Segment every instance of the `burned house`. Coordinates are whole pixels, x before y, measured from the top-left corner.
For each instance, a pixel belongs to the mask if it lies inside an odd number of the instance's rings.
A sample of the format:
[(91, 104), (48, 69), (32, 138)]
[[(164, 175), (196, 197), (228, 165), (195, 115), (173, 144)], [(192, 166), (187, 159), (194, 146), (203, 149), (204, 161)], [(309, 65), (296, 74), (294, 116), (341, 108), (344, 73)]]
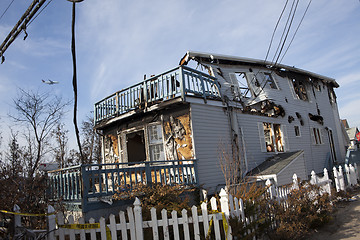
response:
[[(277, 181), (277, 174), (290, 177), (296, 172), (300, 178), (306, 179), (312, 170), (319, 173), (326, 167), (330, 167), (343, 161), (345, 156), (345, 145), (342, 127), (340, 121), (334, 89), (340, 87), (334, 79), (289, 66), (259, 60), (189, 51), (181, 58), (179, 66), (164, 73), (152, 77), (115, 93), (96, 103), (94, 115), (95, 127), (102, 137), (103, 164), (81, 166), (82, 177), (81, 198), (83, 203), (96, 202), (113, 193), (116, 187), (131, 188), (132, 184), (140, 182), (149, 184), (154, 182), (171, 183), (197, 184), (213, 192), (225, 183), (220, 161), (221, 156), (225, 156), (238, 163), (239, 177), (243, 177), (252, 173), (266, 173)], [(188, 66), (192, 64), (197, 66), (197, 70)], [(68, 192), (69, 196), (78, 194)]]
[[(193, 52), (187, 52), (180, 62), (180, 66), (173, 71), (153, 77), (134, 87), (118, 92), (113, 114), (102, 114), (108, 107), (105, 103), (109, 98), (97, 103), (95, 116), (96, 128), (102, 131), (104, 142), (104, 163), (182, 160), (197, 160), (197, 183), (202, 184), (206, 187), (213, 188), (224, 182), (219, 163), (219, 154), (223, 151), (231, 151), (241, 163), (241, 173), (245, 174), (276, 154), (303, 150), (303, 163), (296, 167), (301, 176), (306, 177), (313, 170), (320, 172), (324, 168), (344, 160), (345, 149), (334, 89), (339, 86), (334, 79), (280, 64), (273, 67), (271, 63), (260, 60)], [(186, 65), (192, 61), (197, 63), (200, 71), (187, 68)]]

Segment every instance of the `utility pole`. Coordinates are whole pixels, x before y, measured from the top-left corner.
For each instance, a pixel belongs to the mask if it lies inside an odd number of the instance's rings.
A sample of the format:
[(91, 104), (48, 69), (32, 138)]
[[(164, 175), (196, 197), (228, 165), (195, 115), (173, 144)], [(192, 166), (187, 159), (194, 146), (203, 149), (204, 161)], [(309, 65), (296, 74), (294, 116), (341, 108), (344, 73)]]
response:
[(84, 163), (85, 159), (83, 154), (81, 144), (78, 127), (77, 124), (77, 73), (76, 62), (75, 41), (75, 6), (77, 2), (81, 2), (84, 0), (67, 0), (71, 2), (72, 2), (72, 35), (71, 48), (73, 63), (73, 79), (72, 83), (73, 83), (74, 98), (73, 119), (73, 123), (75, 128), (75, 132), (78, 146), (81, 160), (81, 163)]

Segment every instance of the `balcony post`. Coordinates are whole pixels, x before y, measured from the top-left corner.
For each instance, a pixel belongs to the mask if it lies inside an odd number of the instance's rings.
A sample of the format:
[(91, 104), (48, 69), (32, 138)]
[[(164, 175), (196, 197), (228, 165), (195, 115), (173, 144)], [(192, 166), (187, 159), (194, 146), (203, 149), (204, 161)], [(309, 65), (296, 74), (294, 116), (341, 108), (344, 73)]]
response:
[(145, 79), (143, 83), (144, 98), (145, 108), (147, 107), (148, 99), (148, 94), (147, 83)]
[(198, 180), (198, 166), (197, 159), (194, 159), (193, 161), (194, 169), (195, 181), (195, 185), (198, 185), (199, 181)]
[(81, 186), (82, 194), (82, 200), (83, 212), (87, 212), (88, 195), (90, 183), (89, 182), (89, 176), (86, 172), (85, 166), (81, 165), (80, 168), (80, 177), (82, 181), (81, 180), (82, 184)]
[(119, 92), (116, 92), (116, 104), (115, 115), (117, 116), (121, 115), (118, 113), (120, 113), (119, 108)]
[(180, 87), (181, 97), (182, 101), (185, 101), (185, 94), (186, 96), (185, 91), (186, 93), (185, 89), (184, 78), (184, 74), (182, 66), (180, 66), (179, 69), (179, 75)]
[(150, 164), (149, 162), (145, 162), (145, 169), (146, 179), (146, 183), (149, 187), (152, 183), (152, 179), (151, 174)]
[(204, 82), (203, 76), (200, 74), (199, 75), (199, 79), (201, 84), (202, 92), (205, 104), (207, 102), (206, 97), (205, 87)]

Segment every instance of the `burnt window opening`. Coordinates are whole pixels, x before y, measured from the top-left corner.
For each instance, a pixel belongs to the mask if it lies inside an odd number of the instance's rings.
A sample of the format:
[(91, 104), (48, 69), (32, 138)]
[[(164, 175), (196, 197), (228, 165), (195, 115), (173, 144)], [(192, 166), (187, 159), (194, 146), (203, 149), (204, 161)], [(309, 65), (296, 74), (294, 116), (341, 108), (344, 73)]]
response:
[(278, 89), (278, 88), (271, 74), (272, 73), (266, 73), (265, 71), (264, 76), (265, 85), (263, 86), (267, 86), (271, 88), (272, 89)]
[(234, 95), (236, 96), (234, 97), (244, 97), (248, 98), (251, 97), (251, 94), (248, 82), (249, 82), (247, 76), (245, 72), (234, 72), (236, 73), (231, 73), (229, 74), (232, 85)]
[(292, 80), (291, 80), (295, 95), (297, 96), (295, 97), (301, 100), (306, 101), (308, 101), (309, 100), (306, 89), (305, 83), (301, 80), (293, 78)]
[(296, 137), (300, 137), (301, 136), (300, 127), (298, 126), (294, 126), (295, 135)]
[(313, 84), (314, 89), (319, 92), (321, 92), (321, 88), (320, 81), (315, 79), (309, 78), (310, 82), (314, 83)]
[(335, 104), (336, 102), (336, 96), (334, 91), (332, 87), (328, 87), (328, 91), (329, 99), (331, 104)]
[(266, 149), (266, 152), (284, 152), (284, 134), (281, 128), (281, 124), (275, 124), (263, 122), (263, 131)]
[(142, 162), (146, 160), (145, 140), (144, 135), (144, 130), (140, 130), (140, 131), (133, 132), (126, 135), (127, 154), (128, 162)]
[(165, 159), (164, 154), (163, 141), (162, 130), (161, 125), (157, 124), (159, 125), (149, 125), (148, 128), (148, 136), (149, 150), (150, 160), (153, 161), (158, 161), (163, 160)]

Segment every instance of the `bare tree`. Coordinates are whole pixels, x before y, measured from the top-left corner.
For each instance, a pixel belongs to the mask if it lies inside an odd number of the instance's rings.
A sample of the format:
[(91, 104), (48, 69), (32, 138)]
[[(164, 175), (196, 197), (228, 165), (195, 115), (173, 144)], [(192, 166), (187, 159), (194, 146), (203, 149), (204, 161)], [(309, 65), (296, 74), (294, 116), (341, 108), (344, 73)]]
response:
[(94, 121), (93, 117), (89, 116), (87, 116), (86, 120), (83, 121), (81, 125), (81, 129), (83, 140), (82, 144), (83, 148), (84, 163), (88, 163), (88, 164), (96, 162), (99, 163), (101, 162), (101, 139), (99, 134), (97, 134), (94, 128)]
[(68, 142), (69, 138), (68, 137), (68, 130), (64, 129), (64, 124), (58, 123), (54, 129), (52, 130), (51, 135), (55, 140), (55, 143), (53, 147), (52, 146), (52, 151), (56, 161), (62, 169), (63, 168), (68, 166), (67, 156), (68, 154)]
[(19, 89), (18, 96), (13, 101), (16, 114), (10, 115), (10, 116), (15, 122), (23, 124), (27, 129), (28, 134), (26, 137), (29, 144), (33, 143), (33, 149), (28, 153), (35, 153), (31, 160), (30, 168), (27, 176), (31, 178), (33, 177), (41, 162), (46, 149), (47, 140), (51, 132), (60, 121), (64, 113), (65, 107), (68, 103), (63, 103), (62, 99), (48, 93), (42, 93), (30, 91), (26, 91), (20, 88)]

